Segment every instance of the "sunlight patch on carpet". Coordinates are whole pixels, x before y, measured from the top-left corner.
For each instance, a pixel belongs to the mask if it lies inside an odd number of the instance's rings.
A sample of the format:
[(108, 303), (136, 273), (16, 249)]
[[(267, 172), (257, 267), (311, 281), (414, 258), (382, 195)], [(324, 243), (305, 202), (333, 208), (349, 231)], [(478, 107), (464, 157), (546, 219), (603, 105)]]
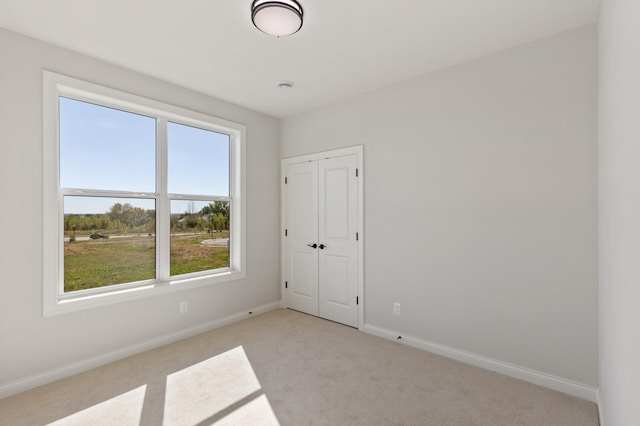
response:
[[(164, 419), (166, 424), (187, 424), (212, 423), (242, 418), (244, 422), (255, 420), (261, 424), (278, 423), (266, 397), (262, 392), (260, 384), (242, 346), (239, 346), (167, 376)], [(274, 423), (268, 420), (273, 419)]]
[(215, 423), (217, 425), (223, 426), (224, 425), (234, 426), (241, 425), (254, 425), (258, 424), (264, 426), (278, 425), (280, 424), (265, 394), (261, 394), (261, 395), (233, 411), (228, 415)]
[(132, 390), (96, 404), (57, 421), (51, 423), (48, 425), (62, 425), (66, 426), (79, 425), (111, 425), (115, 424), (122, 425), (136, 425), (140, 423), (141, 416), (146, 390), (146, 384)]

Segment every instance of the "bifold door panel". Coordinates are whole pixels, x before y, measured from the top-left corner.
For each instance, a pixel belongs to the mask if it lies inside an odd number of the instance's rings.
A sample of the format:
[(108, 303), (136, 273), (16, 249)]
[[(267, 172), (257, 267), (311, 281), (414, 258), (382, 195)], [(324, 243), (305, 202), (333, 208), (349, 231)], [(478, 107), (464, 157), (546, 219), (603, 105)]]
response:
[(357, 180), (356, 176), (357, 156), (348, 156), (319, 161), (319, 227), (319, 242), (326, 247), (319, 251), (319, 316), (352, 326), (357, 326), (357, 264), (358, 248), (356, 237), (358, 226), (357, 197)]
[(318, 167), (317, 162), (307, 162), (288, 166), (287, 173), (287, 252), (287, 307), (318, 316), (318, 262), (317, 249), (311, 246), (318, 241)]

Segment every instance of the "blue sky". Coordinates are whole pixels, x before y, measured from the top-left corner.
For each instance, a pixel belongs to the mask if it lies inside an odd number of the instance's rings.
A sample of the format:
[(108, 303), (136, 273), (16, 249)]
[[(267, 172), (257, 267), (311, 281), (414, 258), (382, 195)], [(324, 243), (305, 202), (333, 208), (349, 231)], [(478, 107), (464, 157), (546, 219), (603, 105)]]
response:
[[(156, 131), (156, 119), (62, 97), (60, 103), (60, 184), (62, 188), (93, 189), (155, 193)], [(168, 191), (172, 193), (227, 196), (229, 192), (229, 136), (176, 123), (169, 123), (167, 131), (168, 139)], [(65, 197), (65, 213), (105, 213), (113, 203), (124, 201), (103, 197)], [(153, 208), (154, 201), (135, 199), (124, 199), (133, 205), (145, 208)], [(172, 213), (182, 213), (188, 207), (186, 202), (172, 202)]]

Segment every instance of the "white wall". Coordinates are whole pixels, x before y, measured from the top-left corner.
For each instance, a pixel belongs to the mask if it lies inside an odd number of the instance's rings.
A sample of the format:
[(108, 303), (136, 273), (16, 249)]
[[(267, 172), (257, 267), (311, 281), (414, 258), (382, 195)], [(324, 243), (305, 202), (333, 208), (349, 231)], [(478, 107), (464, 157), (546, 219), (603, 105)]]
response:
[[(2, 197), (0, 212), (0, 389), (17, 389), (11, 385), (33, 376), (77, 363), (172, 333), (176, 333), (263, 305), (279, 301), (279, 123), (276, 119), (126, 70), (118, 67), (0, 29), (0, 94), (0, 193)], [(247, 278), (229, 283), (47, 318), (42, 317), (42, 160), (42, 68), (245, 124), (247, 128)], [(189, 313), (182, 315), (177, 314), (180, 300), (189, 300)], [(212, 81), (212, 85), (225, 83)]]
[[(282, 120), (281, 156), (286, 157), (364, 143), (365, 193), (365, 323), (593, 386), (598, 385), (597, 289), (596, 28), (591, 25), (421, 77), (308, 113)], [(402, 302), (402, 316), (393, 316), (392, 302)]]
[(600, 347), (601, 369), (600, 395), (603, 426), (638, 426), (640, 422), (640, 170), (640, 1), (602, 0), (599, 21), (599, 163), (600, 271)]

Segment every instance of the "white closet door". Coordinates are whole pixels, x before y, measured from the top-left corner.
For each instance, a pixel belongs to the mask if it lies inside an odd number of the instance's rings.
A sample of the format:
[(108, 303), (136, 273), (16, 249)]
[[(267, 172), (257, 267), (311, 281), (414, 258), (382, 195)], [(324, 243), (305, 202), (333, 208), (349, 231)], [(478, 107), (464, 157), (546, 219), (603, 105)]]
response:
[(319, 160), (319, 197), (318, 246), (319, 264), (319, 316), (328, 319), (354, 327), (358, 327), (358, 308), (357, 304), (358, 286), (358, 244), (356, 238), (358, 227), (358, 203), (356, 170), (358, 163), (356, 155)]
[(305, 162), (287, 166), (286, 204), (287, 230), (287, 244), (286, 255), (287, 281), (286, 298), (288, 307), (297, 310), (318, 316), (318, 249), (312, 246), (318, 243), (318, 162)]

